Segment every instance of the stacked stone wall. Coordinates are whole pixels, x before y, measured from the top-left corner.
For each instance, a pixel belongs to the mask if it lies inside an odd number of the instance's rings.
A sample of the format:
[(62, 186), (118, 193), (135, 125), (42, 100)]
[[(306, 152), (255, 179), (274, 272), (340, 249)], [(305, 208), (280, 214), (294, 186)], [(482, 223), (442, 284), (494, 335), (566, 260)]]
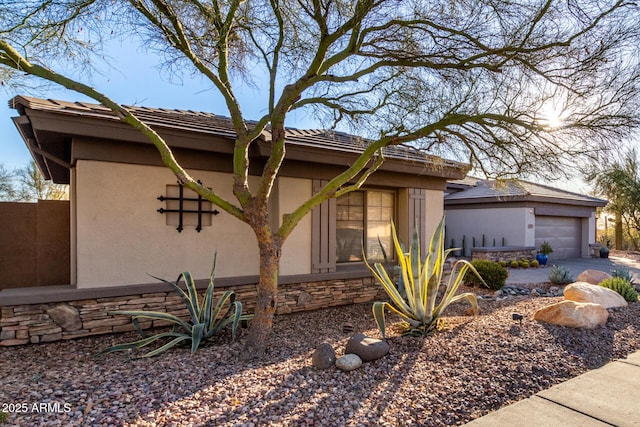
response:
[(496, 262), (501, 261), (507, 261), (525, 259), (530, 260), (534, 260), (536, 256), (536, 252), (535, 248), (506, 249), (508, 248), (501, 249), (491, 248), (472, 248), (472, 260), (487, 260)]
[[(49, 342), (105, 334), (134, 331), (130, 316), (110, 314), (113, 310), (145, 310), (166, 312), (187, 319), (188, 313), (185, 304), (175, 292), (168, 291), (116, 297), (89, 299), (55, 303), (6, 306), (0, 308), (0, 345), (7, 346)], [(282, 314), (319, 309), (334, 306), (386, 299), (386, 295), (380, 285), (375, 285), (372, 277), (346, 280), (309, 282), (281, 285), (278, 299), (277, 314)], [(256, 284), (233, 286), (237, 300), (242, 301), (244, 313), (253, 313), (256, 302)], [(142, 329), (166, 326), (166, 321), (141, 322)], [(216, 300), (227, 289), (219, 289), (214, 292)]]

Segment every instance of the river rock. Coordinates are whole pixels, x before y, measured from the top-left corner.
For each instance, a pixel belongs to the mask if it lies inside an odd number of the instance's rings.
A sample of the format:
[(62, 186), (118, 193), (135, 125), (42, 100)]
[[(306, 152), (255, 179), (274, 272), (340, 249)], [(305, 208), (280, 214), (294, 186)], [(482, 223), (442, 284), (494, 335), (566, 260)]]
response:
[(312, 356), (312, 366), (313, 366), (319, 369), (326, 369), (332, 366), (336, 361), (336, 356), (335, 351), (332, 346), (328, 343), (323, 343), (316, 349)]
[(593, 285), (597, 285), (604, 280), (612, 277), (611, 275), (605, 272), (598, 270), (588, 269), (579, 274), (577, 278), (576, 277), (576, 282), (585, 282)]
[(348, 342), (345, 349), (345, 354), (352, 353), (358, 355), (363, 362), (367, 362), (379, 359), (386, 355), (389, 351), (389, 346), (387, 342), (377, 339), (368, 337), (360, 333), (353, 336)]
[(82, 322), (79, 313), (77, 309), (67, 304), (59, 304), (46, 310), (46, 312), (53, 321), (65, 331), (76, 331), (82, 329)]
[(564, 293), (565, 299), (573, 301), (599, 304), (606, 308), (626, 307), (628, 304), (623, 297), (616, 292), (610, 289), (604, 287), (583, 282), (576, 282), (566, 286)]
[(565, 300), (558, 303), (542, 308), (534, 313), (534, 320), (540, 321), (552, 324), (576, 328), (581, 328), (592, 329), (605, 324), (609, 316), (608, 312), (601, 304), (574, 302), (576, 301)]
[(362, 361), (358, 355), (354, 354), (346, 354), (337, 359), (335, 363), (336, 367), (344, 371), (349, 371), (357, 369), (362, 365)]

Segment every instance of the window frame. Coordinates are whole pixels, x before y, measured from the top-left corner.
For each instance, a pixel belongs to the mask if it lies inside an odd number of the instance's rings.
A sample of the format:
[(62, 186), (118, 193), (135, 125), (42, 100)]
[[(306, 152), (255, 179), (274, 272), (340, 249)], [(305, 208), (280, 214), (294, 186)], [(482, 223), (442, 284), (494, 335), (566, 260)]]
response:
[[(369, 199), (368, 194), (370, 192), (378, 192), (391, 194), (393, 204), (391, 216), (394, 224), (398, 225), (398, 219), (399, 193), (399, 189), (395, 188), (369, 186), (353, 191), (355, 192), (364, 192), (363, 203), (363, 240), (368, 242), (368, 203)], [(363, 259), (351, 261), (339, 261), (337, 255), (337, 228), (338, 220), (337, 213), (335, 218), (336, 242), (335, 248), (336, 254), (335, 262), (337, 267), (364, 264), (364, 260)], [(391, 252), (391, 257), (387, 252), (387, 261), (392, 262), (397, 261), (397, 255), (392, 243)], [(338, 205), (336, 200), (336, 210)], [(376, 260), (376, 262), (383, 260)]]

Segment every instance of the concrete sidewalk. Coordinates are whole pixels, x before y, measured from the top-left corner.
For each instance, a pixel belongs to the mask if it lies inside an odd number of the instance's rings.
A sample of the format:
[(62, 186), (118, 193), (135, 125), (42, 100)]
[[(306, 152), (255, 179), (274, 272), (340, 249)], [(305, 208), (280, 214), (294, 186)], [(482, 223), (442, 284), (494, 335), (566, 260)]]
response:
[[(581, 427), (602, 426), (640, 426), (640, 352), (635, 352), (626, 359), (616, 361), (540, 392), (529, 398), (491, 413), (465, 425), (474, 427), (504, 427), (577, 426)], [(595, 269), (610, 273), (612, 269), (623, 267), (628, 268), (636, 281), (640, 281), (640, 263), (624, 258), (611, 257), (607, 259), (591, 258), (582, 258), (556, 261), (555, 264), (567, 266), (575, 278), (582, 270)], [(555, 262), (550, 261), (546, 268), (510, 270), (507, 284), (540, 283), (548, 282), (549, 267)]]
[(466, 426), (476, 427), (489, 426), (520, 426), (524, 427), (533, 426), (570, 426), (588, 427), (593, 426), (640, 426), (640, 352), (636, 352), (625, 359), (612, 362), (598, 369), (590, 371), (573, 379), (540, 392), (529, 398), (506, 407), (470, 422)]

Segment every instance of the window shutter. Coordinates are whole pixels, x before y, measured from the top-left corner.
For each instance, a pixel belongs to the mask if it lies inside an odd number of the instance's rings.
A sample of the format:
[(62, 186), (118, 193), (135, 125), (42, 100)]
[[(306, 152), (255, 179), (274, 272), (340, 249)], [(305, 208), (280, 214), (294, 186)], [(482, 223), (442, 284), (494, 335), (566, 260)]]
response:
[(426, 253), (427, 239), (424, 221), (426, 212), (426, 192), (424, 189), (416, 188), (409, 188), (408, 191), (409, 202), (408, 200), (409, 222), (409, 231), (410, 239), (413, 234), (414, 230), (418, 230), (420, 238), (420, 251), (423, 257)]
[[(312, 260), (312, 273), (324, 273), (336, 271), (336, 199), (332, 198), (324, 202), (312, 210), (312, 246), (311, 250)], [(328, 181), (322, 180), (313, 180), (313, 193), (317, 194)]]

